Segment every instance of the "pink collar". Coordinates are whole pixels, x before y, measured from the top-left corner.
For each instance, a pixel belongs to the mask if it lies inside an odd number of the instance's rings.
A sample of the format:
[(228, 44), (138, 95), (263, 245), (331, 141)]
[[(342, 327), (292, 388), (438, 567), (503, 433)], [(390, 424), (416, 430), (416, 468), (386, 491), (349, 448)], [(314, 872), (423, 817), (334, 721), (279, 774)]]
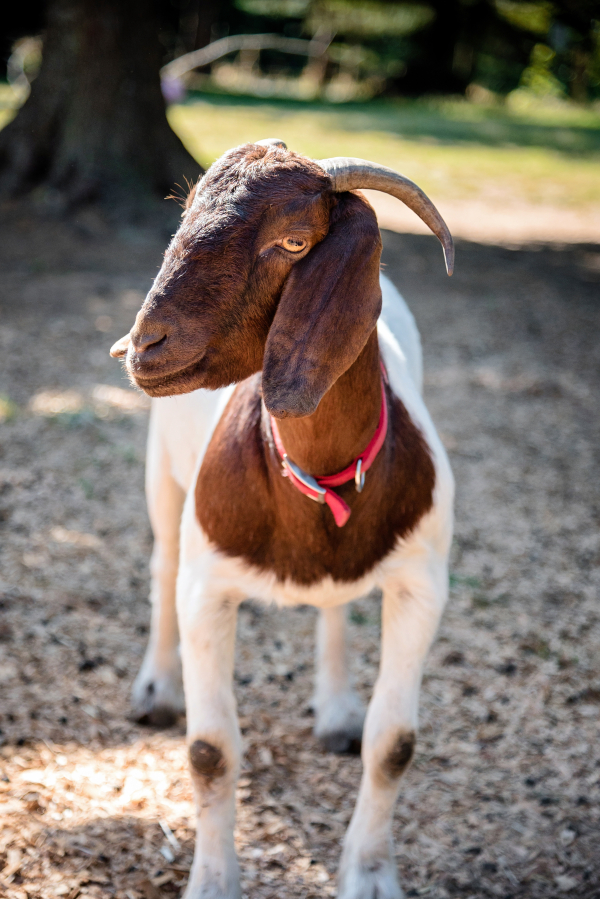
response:
[(337, 493), (330, 489), (354, 480), (357, 492), (362, 492), (366, 471), (371, 467), (385, 440), (388, 423), (388, 414), (384, 383), (385, 371), (382, 366), (383, 375), (381, 383), (382, 400), (379, 422), (372, 438), (364, 451), (344, 470), (336, 474), (320, 477), (312, 477), (289, 459), (280, 435), (276, 420), (270, 415), (271, 428), (275, 445), (282, 462), (283, 476), (289, 478), (291, 482), (301, 493), (322, 504), (326, 503), (332, 511), (337, 526), (342, 527), (347, 523), (352, 510)]

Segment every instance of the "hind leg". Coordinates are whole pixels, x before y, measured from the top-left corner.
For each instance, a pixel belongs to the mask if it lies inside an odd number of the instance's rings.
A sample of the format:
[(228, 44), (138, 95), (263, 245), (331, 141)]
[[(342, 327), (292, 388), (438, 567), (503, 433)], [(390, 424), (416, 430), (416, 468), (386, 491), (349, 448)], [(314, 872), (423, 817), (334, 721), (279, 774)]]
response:
[(154, 537), (154, 545), (150, 564), (151, 578), (151, 626), (149, 640), (144, 659), (132, 689), (133, 716), (139, 721), (161, 727), (170, 726), (185, 709), (179, 651), (179, 636), (175, 603), (179, 553), (179, 532), (184, 499), (184, 492), (172, 476), (169, 456), (155, 421), (151, 421), (146, 468), (146, 489), (148, 509)]
[(347, 635), (347, 606), (320, 609), (317, 625), (316, 642), (316, 687), (313, 701), (316, 717), (315, 734), (327, 751), (339, 753), (351, 752), (358, 753), (360, 749), (365, 712), (364, 706), (352, 686), (348, 665), (346, 645)]

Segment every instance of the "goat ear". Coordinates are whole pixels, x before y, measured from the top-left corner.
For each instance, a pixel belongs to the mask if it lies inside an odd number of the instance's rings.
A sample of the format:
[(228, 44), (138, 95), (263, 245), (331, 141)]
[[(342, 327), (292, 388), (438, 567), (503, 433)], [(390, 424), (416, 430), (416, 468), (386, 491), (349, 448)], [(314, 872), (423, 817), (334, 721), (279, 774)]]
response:
[(381, 308), (381, 292), (379, 282), (381, 240), (375, 213), (363, 197), (347, 192), (341, 196), (331, 215), (329, 233), (290, 271), (267, 339), (263, 363), (263, 396), (266, 407), (275, 418), (308, 416), (315, 411), (322, 397), (357, 358), (376, 324)]

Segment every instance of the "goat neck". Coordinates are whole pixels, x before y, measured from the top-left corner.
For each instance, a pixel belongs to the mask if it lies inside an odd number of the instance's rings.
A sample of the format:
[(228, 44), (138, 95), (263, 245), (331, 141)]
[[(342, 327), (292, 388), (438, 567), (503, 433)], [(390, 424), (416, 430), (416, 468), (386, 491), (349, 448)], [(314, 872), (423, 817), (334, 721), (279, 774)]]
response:
[(306, 417), (280, 419), (277, 426), (290, 459), (312, 476), (324, 476), (344, 469), (365, 449), (377, 426), (381, 410), (381, 374), (379, 350), (376, 330), (374, 329), (356, 360), (323, 397), (314, 413)]

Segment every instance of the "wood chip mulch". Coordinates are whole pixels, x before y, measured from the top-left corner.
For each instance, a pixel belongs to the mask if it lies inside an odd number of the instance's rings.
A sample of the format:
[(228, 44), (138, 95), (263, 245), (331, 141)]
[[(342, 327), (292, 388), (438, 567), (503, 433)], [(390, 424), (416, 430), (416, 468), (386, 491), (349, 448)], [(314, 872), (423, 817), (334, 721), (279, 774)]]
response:
[[(441, 253), (432, 238), (386, 234), (385, 262), (415, 312), (424, 339), (427, 401), (450, 454), (457, 481), (457, 526), (452, 562), (451, 601), (425, 673), (418, 754), (402, 785), (394, 826), (399, 869), (406, 896), (523, 899), (600, 896), (600, 737), (599, 610), (600, 513), (597, 304), (599, 282), (587, 263), (600, 247), (530, 247), (515, 249), (460, 243), (453, 281), (443, 280)], [(117, 243), (91, 219), (75, 231), (14, 216), (2, 227), (0, 304), (0, 894), (8, 899), (156, 899), (181, 895), (193, 853), (192, 806), (182, 724), (162, 733), (129, 722), (128, 692), (142, 658), (149, 620), (147, 564), (152, 541), (142, 491), (147, 408), (106, 355), (110, 343), (127, 330), (159, 263), (164, 241), (127, 235)], [(246, 898), (334, 897), (341, 840), (351, 814), (361, 773), (360, 758), (326, 755), (312, 737), (313, 609), (275, 610), (252, 600), (240, 609), (236, 686), (244, 743), (236, 835)], [(376, 677), (380, 626), (379, 598), (375, 594), (353, 603), (350, 618), (353, 667), (359, 690), (367, 699)]]

